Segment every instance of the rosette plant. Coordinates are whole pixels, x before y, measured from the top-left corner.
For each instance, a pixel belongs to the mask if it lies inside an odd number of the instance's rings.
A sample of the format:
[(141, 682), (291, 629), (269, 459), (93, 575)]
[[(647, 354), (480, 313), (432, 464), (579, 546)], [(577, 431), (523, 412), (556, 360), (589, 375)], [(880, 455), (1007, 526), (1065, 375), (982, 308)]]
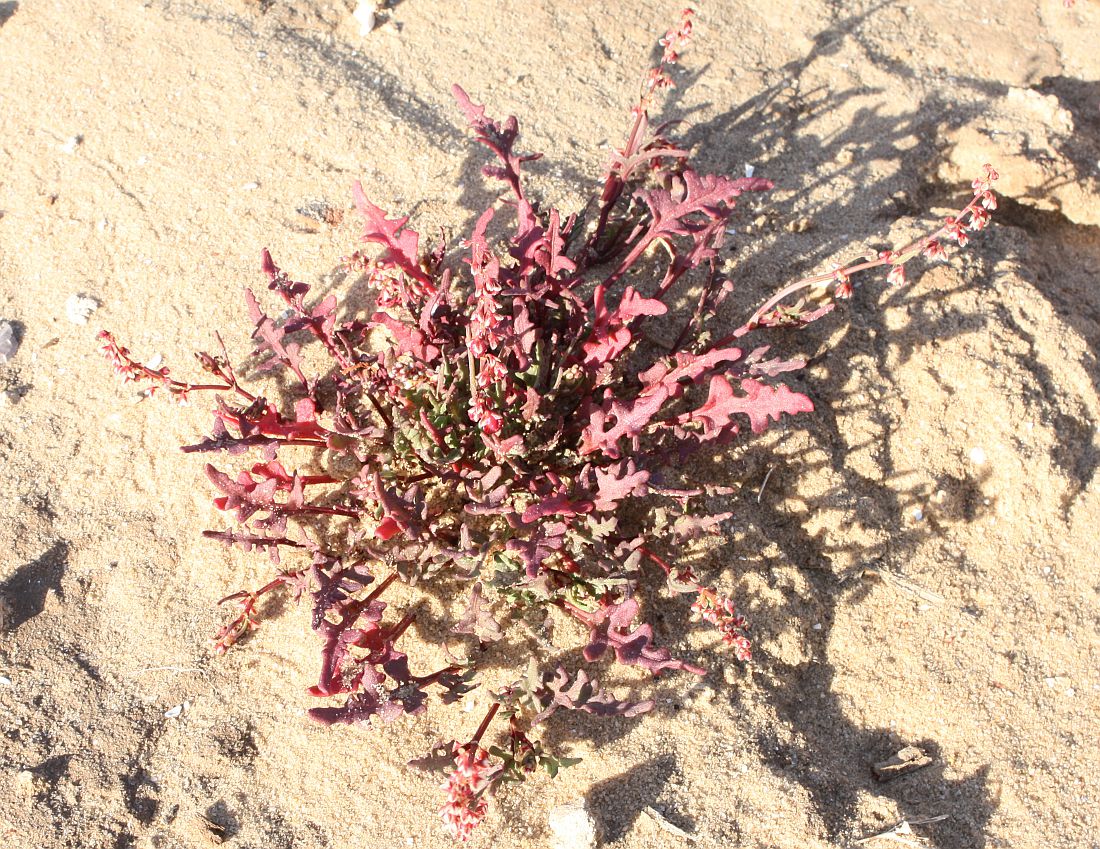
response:
[[(276, 399), (240, 378), (225, 350), (197, 354), (206, 382), (185, 382), (136, 360), (105, 331), (103, 347), (121, 377), (185, 403), (200, 391), (217, 395), (212, 433), (183, 451), (249, 459), (228, 472), (211, 463), (205, 467), (218, 507), (235, 520), (229, 530), (205, 532), (213, 540), (268, 554), (278, 569), (267, 585), (226, 596), (238, 612), (215, 637), (216, 652), (226, 651), (259, 625), (258, 599), (277, 589), (309, 602), (321, 657), (310, 717), (323, 724), (384, 722), (426, 710), (432, 693), (450, 704), (480, 684), (478, 662), (457, 657), (438, 669), (419, 668), (407, 655), (415, 612), (391, 612), (383, 594), (398, 580), (417, 587), (464, 584), (468, 599), (452, 630), (485, 647), (521, 620), (568, 616), (588, 634), (582, 658), (591, 665), (607, 658), (656, 674), (704, 671), (657, 644), (639, 602), (639, 587), (653, 578), (670, 593), (693, 595), (692, 611), (713, 626), (739, 662), (752, 657), (745, 623), (732, 601), (675, 559), (683, 542), (716, 532), (729, 512), (708, 512), (702, 505), (733, 490), (687, 483), (679, 471), (686, 456), (760, 433), (782, 417), (813, 411), (811, 399), (782, 382), (804, 362), (772, 355), (764, 334), (778, 326), (801, 326), (820, 318), (851, 291), (853, 273), (887, 266), (891, 283), (904, 282), (904, 265), (919, 254), (940, 257), (944, 238), (962, 242), (989, 219), (991, 168), (975, 185), (974, 199), (935, 232), (898, 251), (888, 251), (788, 286), (720, 340), (711, 324), (733, 284), (719, 272), (719, 254), (740, 194), (770, 189), (768, 179), (699, 173), (665, 126), (651, 126), (649, 111), (692, 31), (692, 11), (662, 39), (662, 61), (645, 77), (625, 143), (613, 154), (598, 194), (584, 210), (567, 215), (531, 196), (522, 169), (539, 155), (519, 152), (517, 119), (496, 122), (457, 85), (453, 93), (476, 138), (495, 158), (483, 171), (506, 189), (461, 244), (425, 247), (405, 217), (391, 218), (354, 186), (366, 248), (345, 261), (373, 290), (373, 308), (349, 314), (332, 294), (316, 302), (263, 251), (262, 270), (282, 315), (274, 319), (251, 291), (246, 301), (261, 369), (283, 371), (288, 379)], [(541, 767), (553, 774), (570, 761), (544, 749), (535, 730), (560, 709), (629, 716), (646, 712), (652, 701), (619, 699), (602, 690), (587, 670), (545, 666), (529, 656), (514, 658), (515, 682), (491, 692), (489, 711), (470, 739), (443, 745), (416, 765), (449, 771), (442, 815), (447, 831), (463, 840), (485, 815), (490, 794)], [(314, 345), (330, 365), (319, 374), (307, 366), (305, 346)], [(669, 307), (687, 296), (693, 306), (679, 315)], [(663, 345), (644, 333), (658, 326)]]

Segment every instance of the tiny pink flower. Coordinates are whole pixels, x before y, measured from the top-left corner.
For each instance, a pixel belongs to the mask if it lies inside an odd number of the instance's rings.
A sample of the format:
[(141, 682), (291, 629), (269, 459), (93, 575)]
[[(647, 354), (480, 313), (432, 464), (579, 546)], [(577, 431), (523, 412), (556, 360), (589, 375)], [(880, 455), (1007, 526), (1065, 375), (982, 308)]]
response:
[(906, 284), (907, 280), (904, 265), (899, 264), (893, 266), (887, 277), (887, 282), (892, 286), (902, 286)]
[(492, 354), (486, 353), (481, 357), (477, 379), (478, 386), (483, 389), (497, 384), (507, 376), (508, 372), (503, 362), (497, 357)]
[(922, 251), (923, 255), (929, 260), (942, 259), (946, 259), (946, 251), (940, 242), (934, 239), (930, 239), (925, 245)]
[(971, 230), (978, 231), (982, 230), (988, 223), (990, 217), (989, 214), (985, 209), (979, 207), (972, 210), (970, 222), (969, 226)]

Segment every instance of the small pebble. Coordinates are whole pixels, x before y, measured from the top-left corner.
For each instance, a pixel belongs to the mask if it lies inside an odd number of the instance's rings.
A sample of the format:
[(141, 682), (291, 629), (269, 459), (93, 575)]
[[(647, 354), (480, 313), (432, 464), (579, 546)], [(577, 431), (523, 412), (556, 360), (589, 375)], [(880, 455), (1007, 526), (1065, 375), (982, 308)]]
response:
[(20, 794), (28, 797), (37, 794), (45, 789), (45, 783), (43, 779), (29, 770), (22, 770), (16, 775), (15, 780), (16, 789)]
[(71, 323), (79, 325), (86, 325), (90, 316), (99, 308), (99, 303), (96, 299), (80, 294), (73, 294), (68, 299), (65, 306), (66, 316)]
[(156, 370), (155, 369), (159, 368), (163, 361), (163, 357), (158, 353), (153, 356), (146, 364), (148, 368)]
[(823, 626), (821, 623), (816, 623), (812, 625), (812, 629), (816, 631), (818, 631), (822, 630)]
[(744, 176), (747, 178), (751, 178), (754, 176), (755, 168), (753, 164), (746, 163), (744, 166)]
[(243, 190), (251, 191), (259, 188), (259, 182), (251, 182), (245, 183), (242, 187)]
[(552, 809), (548, 816), (548, 825), (554, 836), (553, 849), (593, 849), (597, 846), (600, 836), (600, 831), (597, 823), (588, 809), (587, 801), (583, 797)]
[(13, 358), (19, 346), (19, 342), (16, 337), (14, 325), (7, 321), (0, 321), (0, 363), (8, 362)]
[(0, 686), (12, 686), (12, 680), (6, 676), (0, 674)]
[(918, 507), (914, 507), (911, 512), (912, 517), (915, 521), (919, 522), (923, 520), (924, 514), (922, 508)]
[(77, 147), (83, 143), (83, 135), (75, 135), (66, 140), (60, 147), (61, 151), (67, 154), (74, 154)]
[(971, 462), (979, 466), (984, 465), (987, 459), (985, 451), (979, 447), (975, 447), (970, 450), (969, 455)]

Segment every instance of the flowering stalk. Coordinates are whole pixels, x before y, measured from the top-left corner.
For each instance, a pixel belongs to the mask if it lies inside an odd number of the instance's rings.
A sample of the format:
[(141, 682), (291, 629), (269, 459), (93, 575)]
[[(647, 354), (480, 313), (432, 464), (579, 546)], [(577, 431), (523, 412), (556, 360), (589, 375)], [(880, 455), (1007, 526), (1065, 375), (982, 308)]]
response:
[(980, 231), (989, 223), (989, 212), (997, 208), (996, 198), (991, 189), (992, 183), (999, 178), (998, 172), (988, 163), (983, 168), (983, 174), (972, 182), (973, 196), (970, 202), (952, 216), (948, 216), (937, 230), (916, 240), (896, 251), (883, 251), (864, 260), (826, 273), (806, 277), (786, 286), (760, 306), (740, 329), (717, 345), (725, 344), (760, 326), (772, 326), (816, 319), (821, 312), (804, 313), (801, 308), (802, 301), (793, 308), (783, 308), (779, 304), (799, 292), (833, 286), (832, 297), (838, 299), (850, 297), (852, 290), (851, 275), (882, 266), (891, 266), (886, 281), (893, 286), (906, 284), (905, 265), (916, 256), (922, 255), (929, 259), (941, 259), (947, 256), (941, 240), (945, 238), (953, 240), (962, 248), (969, 243), (968, 231)]
[(692, 613), (716, 627), (720, 633), (722, 640), (732, 647), (735, 656), (739, 661), (748, 662), (752, 659), (751, 644), (745, 633), (747, 622), (744, 616), (738, 614), (735, 603), (726, 596), (721, 595), (713, 588), (705, 587), (698, 582), (689, 566), (678, 570), (644, 546), (640, 550), (645, 557), (662, 568), (666, 575), (670, 588), (679, 593), (694, 593), (698, 595), (691, 607)]
[(206, 353), (196, 355), (205, 370), (212, 373), (224, 382), (219, 384), (199, 384), (183, 382), (171, 378), (169, 367), (154, 368), (133, 359), (128, 348), (119, 345), (112, 334), (102, 329), (96, 337), (102, 342), (101, 351), (110, 361), (117, 376), (125, 383), (148, 381), (150, 385), (144, 391), (151, 398), (160, 387), (168, 392), (176, 404), (185, 405), (189, 402), (189, 392), (206, 391), (220, 392), (233, 390), (251, 402), (257, 398), (240, 387), (227, 361), (221, 362)]
[[(589, 241), (589, 246), (596, 246), (603, 237), (612, 211), (620, 198), (633, 170), (645, 160), (637, 160), (638, 155), (644, 148), (648, 126), (648, 112), (655, 94), (662, 89), (675, 86), (667, 69), (679, 61), (681, 51), (687, 47), (692, 38), (694, 10), (689, 7), (682, 10), (680, 26), (669, 30), (659, 42), (663, 49), (660, 61), (645, 77), (638, 101), (631, 109), (633, 120), (624, 148), (616, 150), (601, 193), (601, 205), (598, 222)], [(684, 152), (672, 148), (657, 137), (651, 156), (684, 156)]]
[(489, 752), (480, 746), (480, 740), (499, 709), (499, 703), (493, 702), (476, 732), (468, 743), (454, 746), (454, 767), (442, 787), (446, 794), (446, 800), (439, 812), (447, 832), (454, 839), (466, 841), (488, 811), (488, 801), (484, 796), (499, 768), (489, 764)]

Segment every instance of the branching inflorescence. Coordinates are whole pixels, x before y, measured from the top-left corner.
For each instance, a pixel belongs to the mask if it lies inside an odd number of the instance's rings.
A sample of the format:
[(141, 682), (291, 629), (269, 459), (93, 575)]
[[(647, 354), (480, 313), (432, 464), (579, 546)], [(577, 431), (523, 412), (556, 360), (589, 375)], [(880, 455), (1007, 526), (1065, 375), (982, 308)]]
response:
[[(769, 180), (698, 173), (688, 155), (648, 121), (650, 107), (691, 34), (691, 11), (663, 40), (663, 59), (645, 78), (625, 144), (614, 152), (597, 201), (568, 217), (530, 196), (521, 169), (538, 155), (518, 153), (516, 118), (497, 123), (457, 85), (453, 92), (476, 137), (498, 160), (484, 174), (505, 184), (512, 222), (504, 237), (490, 236), (498, 209), (487, 209), (457, 251), (442, 243), (426, 254), (406, 218), (390, 218), (354, 186), (371, 254), (355, 252), (345, 263), (364, 277), (376, 296), (373, 312), (341, 317), (335, 295), (309, 304), (309, 285), (291, 280), (265, 249), (261, 269), (285, 313), (274, 320), (250, 291), (246, 301), (262, 369), (286, 371), (291, 398), (283, 406), (242, 385), (218, 336), (219, 354), (197, 354), (209, 382), (187, 383), (138, 362), (105, 331), (102, 347), (123, 379), (186, 401), (200, 391), (218, 394), (212, 433), (183, 451), (253, 456), (235, 476), (207, 464), (217, 507), (233, 516), (235, 528), (205, 532), (212, 540), (298, 561), (258, 590), (232, 593), (240, 613), (215, 636), (215, 651), (223, 653), (259, 624), (258, 599), (279, 588), (310, 600), (322, 665), (311, 694), (330, 702), (309, 712), (320, 723), (364, 723), (423, 712), (433, 688), (447, 704), (478, 685), (477, 664), (462, 659), (417, 675), (396, 645), (416, 614), (390, 615), (382, 596), (395, 581), (430, 586), (433, 579), (466, 582), (470, 599), (454, 630), (483, 646), (499, 639), (521, 614), (566, 615), (588, 632), (585, 661), (608, 657), (651, 673), (704, 671), (656, 643), (650, 624), (638, 624), (640, 584), (655, 574), (670, 593), (693, 596), (692, 613), (712, 625), (740, 662), (752, 657), (745, 622), (732, 601), (670, 561), (679, 545), (717, 531), (729, 512), (707, 513), (702, 503), (731, 489), (685, 483), (676, 465), (694, 452), (766, 430), (774, 420), (813, 410), (811, 399), (776, 380), (805, 363), (772, 356), (765, 341), (747, 341), (778, 326), (809, 324), (850, 294), (854, 274), (887, 266), (889, 283), (905, 283), (905, 266), (917, 256), (942, 257), (947, 238), (963, 245), (995, 206), (991, 168), (974, 184), (974, 198), (934, 233), (902, 247), (790, 284), (716, 344), (709, 323), (733, 286), (718, 270), (718, 257), (738, 195), (772, 188)], [(464, 840), (486, 812), (488, 795), (542, 767), (552, 774), (571, 761), (544, 750), (531, 731), (560, 708), (604, 716), (635, 716), (653, 704), (618, 700), (581, 670), (541, 669), (536, 659), (517, 681), (493, 693), (488, 713), (470, 741), (443, 745), (416, 765), (448, 771), (443, 819), (449, 833)], [(310, 374), (301, 348), (312, 341), (332, 362), (327, 374)], [(659, 320), (675, 343), (665, 348), (643, 338), (643, 327)], [(670, 299), (691, 292), (695, 307), (678, 321), (669, 311)], [(507, 721), (500, 746), (481, 747), (494, 719)], [(290, 463), (304, 451), (316, 473), (305, 474)]]

